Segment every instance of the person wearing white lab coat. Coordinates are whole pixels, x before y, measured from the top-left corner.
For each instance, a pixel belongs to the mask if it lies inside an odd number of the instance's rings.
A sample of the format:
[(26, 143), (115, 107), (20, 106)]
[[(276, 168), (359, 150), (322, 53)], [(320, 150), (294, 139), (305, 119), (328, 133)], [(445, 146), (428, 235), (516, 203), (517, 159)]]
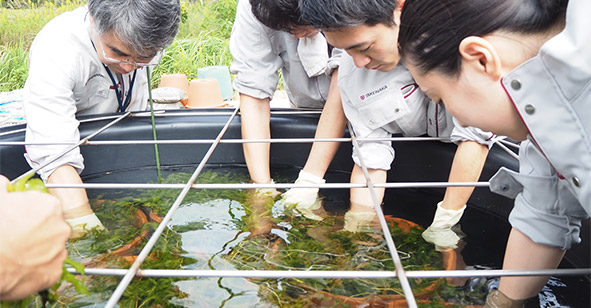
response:
[[(396, 0), (387, 1), (379, 0), (371, 0), (360, 2), (345, 0), (300, 0), (301, 19), (322, 30), (328, 42), (336, 48), (344, 49), (351, 56), (351, 61), (360, 71), (367, 70), (366, 74), (371, 75), (374, 70), (385, 73), (398, 71), (400, 58), (397, 41), (402, 5)], [(440, 249), (454, 248), (459, 241), (459, 236), (451, 229), (459, 222), (474, 187), (448, 187), (442, 201), (437, 204), (433, 221), (428, 229), (423, 233), (423, 237)], [(459, 141), (450, 172), (449, 182), (472, 182), (478, 180), (489, 150), (487, 143), (481, 144), (471, 140)], [(424, 114), (414, 114), (406, 108), (395, 107), (407, 103), (402, 98), (404, 94), (396, 91), (408, 91), (410, 83), (399, 84), (388, 91), (381, 90), (387, 82), (378, 86), (369, 84), (365, 91), (347, 94), (350, 100), (369, 94), (376, 100), (387, 92), (393, 97), (375, 109), (383, 114), (377, 114), (374, 123), (359, 121), (359, 125), (369, 125), (370, 129), (381, 130), (380, 126), (387, 125), (392, 121), (398, 122), (400, 129), (402, 118), (396, 118), (398, 113), (407, 112), (407, 117), (420, 116)], [(350, 212), (367, 213), (351, 215), (349, 220), (352, 230), (357, 229), (356, 225), (362, 225), (373, 217), (370, 210), (374, 206), (370, 201), (368, 189), (353, 189), (351, 199), (352, 207)], [(369, 175), (374, 183), (386, 182), (386, 171), (382, 169), (372, 169)], [(350, 180), (355, 183), (365, 183), (366, 179), (356, 163)], [(384, 151), (386, 161), (393, 159), (393, 150), (383, 144), (379, 147)], [(339, 85), (343, 94), (350, 90), (349, 85), (343, 85), (339, 76)], [(365, 80), (359, 76), (349, 84), (362, 84)], [(365, 103), (353, 105), (361, 111)], [(349, 113), (350, 121), (355, 121), (354, 113)], [(383, 189), (377, 191), (380, 200), (383, 195)], [(363, 129), (358, 128), (360, 134), (364, 134)], [(341, 66), (346, 62), (342, 59)], [(434, 112), (436, 108), (427, 112)], [(495, 136), (491, 134), (485, 138)], [(381, 162), (384, 166), (389, 164)], [(417, 124), (421, 123), (408, 121)]]
[[(451, 143), (460, 144), (466, 141), (472, 141), (490, 148), (498, 138), (494, 134), (472, 127), (461, 127), (443, 106), (435, 103), (422, 92), (404, 65), (400, 64), (390, 71), (371, 70), (356, 66), (352, 57), (348, 55), (343, 55), (340, 62), (338, 83), (341, 93), (343, 108), (357, 138), (388, 138), (395, 134), (406, 136), (417, 136), (426, 135), (433, 137), (450, 138)], [(395, 148), (390, 141), (359, 141), (359, 147), (354, 149), (353, 156), (355, 164), (352, 176), (352, 183), (366, 183), (360, 166), (364, 163), (372, 177), (376, 179), (375, 183), (385, 182), (386, 174), (395, 158)], [(438, 249), (456, 248), (461, 236), (447, 228), (441, 228), (440, 224), (450, 224), (450, 228), (459, 221), (465, 206), (456, 211), (448, 211), (441, 207), (442, 201), (437, 206), (437, 214), (434, 223), (423, 235), (427, 241), (435, 243)], [(345, 216), (345, 228), (351, 231), (359, 229), (376, 218), (373, 205), (366, 189), (351, 189), (351, 209)], [(380, 204), (383, 198), (384, 189), (376, 189)], [(474, 160), (468, 160), (461, 162), (454, 162), (457, 166)], [(482, 167), (471, 170), (479, 175)], [(475, 161), (483, 162), (476, 157)]]
[[(163, 51), (173, 40), (177, 32), (180, 19), (180, 5), (178, 0), (138, 1), (90, 0), (87, 5), (55, 17), (38, 33), (32, 44), (29, 56), (29, 73), (24, 89), (23, 107), (27, 122), (26, 143), (76, 143), (80, 140), (78, 115), (146, 110), (148, 85), (145, 67), (158, 64)], [(26, 159), (46, 183), (77, 184), (82, 183), (79, 174), (84, 168), (83, 158), (78, 147), (55, 160), (53, 159), (71, 145), (26, 145)], [(87, 229), (102, 225), (90, 207), (85, 190), (63, 188), (49, 190), (61, 199), (65, 218), (74, 228), (75, 236)], [(154, 17), (162, 22), (153, 23)]]
[[(506, 247), (503, 269), (514, 270), (552, 269), (558, 266), (566, 250), (580, 241), (581, 222), (591, 214), (591, 116), (590, 63), (591, 37), (587, 34), (591, 23), (588, 17), (591, 3), (583, 0), (521, 1), (498, 0), (492, 1), (457, 1), (452, 6), (440, 1), (418, 0), (405, 3), (399, 42), (406, 61), (417, 82), (430, 90), (430, 96), (444, 101), (450, 111), (464, 123), (503, 134), (521, 143), (519, 154), (520, 164), (518, 173), (503, 168), (490, 180), (491, 190), (516, 200), (509, 217), (512, 228)], [(539, 292), (548, 280), (548, 276), (511, 277), (502, 276), (497, 290), (492, 291), (487, 298), (486, 307), (522, 307), (529, 301), (537, 302)], [(446, 40), (437, 40), (431, 33), (442, 35)]]
[[(270, 104), (278, 85), (280, 72), (291, 107), (306, 109), (323, 109), (316, 133), (315, 138), (333, 138), (342, 137), (346, 123), (340, 102), (339, 91), (335, 90), (338, 62), (341, 51), (332, 49), (318, 30), (300, 23), (297, 1), (239, 0), (230, 41), (230, 50), (234, 58), (230, 71), (234, 74), (233, 87), (240, 95), (240, 105), (243, 139), (270, 139)], [(295, 183), (324, 183), (323, 177), (338, 147), (338, 143), (319, 142), (314, 144), (308, 160)], [(254, 183), (265, 184), (273, 183), (270, 170), (270, 143), (246, 143), (243, 145), (245, 158), (251, 179)], [(304, 204), (299, 196), (306, 197), (298, 191), (293, 190), (282, 197), (290, 203)], [(276, 190), (258, 190), (274, 196), (279, 194)]]

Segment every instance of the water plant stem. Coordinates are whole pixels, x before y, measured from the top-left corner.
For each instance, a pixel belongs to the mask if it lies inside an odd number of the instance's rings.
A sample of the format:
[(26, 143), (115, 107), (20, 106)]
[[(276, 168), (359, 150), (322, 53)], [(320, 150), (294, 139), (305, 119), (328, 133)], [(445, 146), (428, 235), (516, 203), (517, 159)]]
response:
[[(152, 127), (153, 137), (154, 141), (157, 141), (157, 137), (155, 123), (153, 103), (151, 88), (150, 84), (151, 84), (150, 68), (146, 67), (147, 78), (148, 82), (148, 88), (150, 107), (150, 111)], [(162, 183), (163, 178), (162, 177), (161, 173), (161, 169), (159, 157), (158, 145), (156, 142), (154, 145), (157, 170), (158, 183)]]

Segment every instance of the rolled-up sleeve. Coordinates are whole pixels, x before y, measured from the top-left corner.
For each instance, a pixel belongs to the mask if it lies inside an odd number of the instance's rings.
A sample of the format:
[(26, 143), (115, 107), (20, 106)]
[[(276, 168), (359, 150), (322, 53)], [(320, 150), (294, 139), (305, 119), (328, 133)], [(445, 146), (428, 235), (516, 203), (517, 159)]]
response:
[(327, 63), (326, 74), (330, 76), (332, 75), (333, 71), (339, 67), (340, 62), (342, 54), (346, 51), (343, 50), (338, 48), (333, 48), (332, 52)]
[[(360, 157), (361, 156), (364, 164), (367, 168), (372, 169), (390, 170), (395, 154), (394, 150), (390, 141), (358, 141), (359, 147), (355, 148), (352, 155), (353, 161), (360, 166), (362, 165)], [(365, 138), (388, 138), (392, 136), (392, 134), (382, 129), (376, 129), (370, 134), (362, 137)]]
[(266, 98), (272, 98), (277, 86), (279, 77), (278, 72), (283, 65), (282, 59), (274, 52), (269, 35), (273, 31), (260, 23), (254, 16), (251, 11), (251, 7), (248, 0), (240, 0), (238, 4), (236, 16), (229, 43), (230, 51), (233, 57), (233, 61), (230, 67), (231, 74), (235, 74), (233, 82), (233, 87), (237, 92), (261, 99)]
[(474, 127), (464, 127), (459, 124), (455, 118), (453, 118), (454, 127), (451, 133), (450, 138), (451, 142), (456, 143), (466, 141), (474, 141), (480, 144), (488, 146), (488, 148), (492, 147), (496, 140), (500, 138), (505, 138), (496, 135), (490, 132), (484, 131), (478, 128)]

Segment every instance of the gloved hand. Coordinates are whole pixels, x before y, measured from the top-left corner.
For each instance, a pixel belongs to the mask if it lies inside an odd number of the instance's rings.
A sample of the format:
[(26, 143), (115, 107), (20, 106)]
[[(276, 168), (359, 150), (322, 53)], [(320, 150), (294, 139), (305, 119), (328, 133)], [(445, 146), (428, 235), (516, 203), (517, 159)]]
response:
[(490, 308), (509, 307), (536, 307), (540, 306), (539, 297), (538, 293), (534, 296), (526, 299), (511, 299), (498, 289), (495, 289), (488, 294), (486, 300), (484, 307)]
[[(257, 188), (255, 191), (255, 195), (262, 197), (276, 198), (280, 193), (279, 191), (278, 191), (274, 188)], [(272, 178), (270, 184), (274, 184), (275, 183)]]
[(100, 230), (106, 229), (104, 227), (94, 212), (91, 214), (79, 217), (64, 220), (72, 227), (72, 238), (75, 238), (83, 236), (86, 233), (96, 227)]
[[(318, 220), (322, 220), (323, 218), (315, 213), (316, 212), (321, 211), (322, 203), (318, 196), (319, 188), (292, 188), (285, 192), (282, 196), (281, 202), (286, 205), (296, 204), (296, 210), (309, 219)], [(316, 176), (301, 170), (298, 177), (295, 182), (295, 184), (325, 184), (325, 180)]]
[(465, 205), (459, 210), (448, 210), (441, 207), (442, 201), (437, 204), (437, 209), (432, 224), (422, 233), (422, 237), (428, 242), (433, 244), (436, 246), (436, 250), (440, 251), (444, 249), (456, 249), (457, 245), (461, 238), (465, 236), (461, 230), (458, 233), (451, 229), (458, 223), (466, 207)]
[(82, 236), (97, 226), (99, 230), (105, 229), (103, 225), (87, 203), (87, 204), (77, 207), (63, 211), (63, 215), (65, 220), (72, 228), (71, 238), (78, 238)]
[(344, 225), (343, 230), (354, 232), (365, 232), (372, 231), (376, 227), (378, 223), (377, 219), (377, 215), (375, 211), (371, 211), (359, 212), (348, 211), (344, 217)]

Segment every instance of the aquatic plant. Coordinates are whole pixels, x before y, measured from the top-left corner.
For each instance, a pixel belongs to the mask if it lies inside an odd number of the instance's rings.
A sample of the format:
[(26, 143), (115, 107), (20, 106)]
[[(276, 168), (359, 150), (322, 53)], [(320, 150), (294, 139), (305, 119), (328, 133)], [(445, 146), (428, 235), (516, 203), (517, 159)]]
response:
[[(373, 233), (342, 231), (343, 221), (342, 217), (329, 217), (320, 222), (307, 219), (296, 214), (281, 218), (288, 222), (286, 239), (275, 236), (254, 237), (241, 241), (226, 257), (240, 269), (293, 270), (394, 271), (394, 265), (384, 238), (379, 232)], [(305, 306), (325, 304), (336, 305), (371, 304), (377, 302), (392, 302), (403, 299), (403, 292), (397, 279), (291, 279), (260, 279), (255, 281), (264, 286), (259, 293), (272, 303), (281, 306)], [(421, 229), (417, 226), (401, 228), (398, 224), (405, 221), (389, 217), (389, 227), (402, 259), (405, 270), (430, 270), (441, 269), (441, 255), (420, 237)], [(430, 279), (414, 279), (409, 281), (416, 295), (425, 295), (432, 293), (442, 280)]]
[[(311, 270), (392, 271), (394, 266), (383, 236), (380, 232), (353, 233), (342, 230), (344, 222), (342, 217), (330, 216), (321, 221), (307, 219), (291, 208), (274, 203), (274, 197), (261, 197), (248, 190), (224, 189), (192, 189), (142, 265), (143, 269)], [(317, 306), (355, 306), (361, 303), (370, 303), (375, 306), (404, 299), (397, 279), (279, 279), (136, 277), (128, 286), (118, 303), (119, 307), (163, 307), (190, 306), (204, 299), (202, 294), (218, 293), (222, 296), (202, 305), (223, 306), (231, 300), (247, 305), (302, 307)], [(94, 230), (78, 240), (68, 242), (68, 250), (73, 259), (83, 262), (87, 267), (110, 268), (128, 268), (178, 196), (180, 189), (126, 190), (123, 196), (111, 193), (92, 198), (91, 205), (107, 230)], [(422, 239), (420, 227), (406, 221), (389, 217), (389, 227), (406, 270), (420, 270), (441, 269), (442, 256)], [(80, 296), (71, 288), (60, 288), (58, 300), (49, 301), (49, 307), (99, 305), (107, 300), (120, 281), (118, 277), (94, 275), (84, 283), (92, 296)], [(470, 295), (460, 293), (443, 279), (411, 279), (410, 282), (421, 307), (449, 307), (448, 298), (456, 299), (456, 303), (467, 303)], [(248, 181), (248, 173), (210, 171), (201, 173), (196, 183), (239, 183)], [(173, 184), (186, 183), (191, 174), (178, 172), (164, 178), (163, 183)], [(185, 244), (192, 233), (200, 245), (191, 244), (189, 252)], [(196, 295), (187, 293), (191, 284), (199, 286), (201, 293)], [(31, 306), (40, 307), (41, 300), (37, 299)]]

